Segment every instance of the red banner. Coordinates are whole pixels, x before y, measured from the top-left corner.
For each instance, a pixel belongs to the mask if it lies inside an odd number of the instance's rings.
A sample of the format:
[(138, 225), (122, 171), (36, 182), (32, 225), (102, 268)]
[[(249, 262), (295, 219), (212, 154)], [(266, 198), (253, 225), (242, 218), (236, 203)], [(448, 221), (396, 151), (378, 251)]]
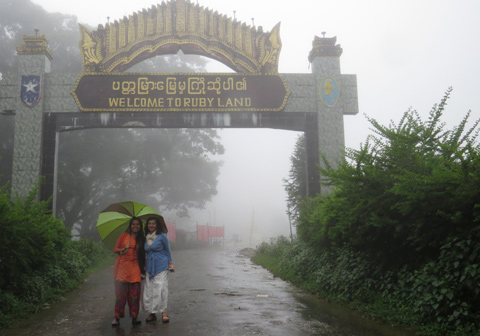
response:
[(197, 225), (197, 240), (201, 242), (207, 242), (209, 241), (208, 230), (208, 226), (204, 225)]
[(209, 226), (208, 229), (208, 236), (211, 237), (224, 237), (224, 228), (222, 227), (213, 227)]
[(215, 227), (204, 225), (197, 225), (197, 240), (201, 242), (208, 242), (210, 237), (224, 237), (224, 227)]
[(176, 240), (176, 224), (167, 222), (165, 222), (167, 227), (168, 232), (167, 237), (168, 235), (168, 240), (171, 242), (175, 242)]

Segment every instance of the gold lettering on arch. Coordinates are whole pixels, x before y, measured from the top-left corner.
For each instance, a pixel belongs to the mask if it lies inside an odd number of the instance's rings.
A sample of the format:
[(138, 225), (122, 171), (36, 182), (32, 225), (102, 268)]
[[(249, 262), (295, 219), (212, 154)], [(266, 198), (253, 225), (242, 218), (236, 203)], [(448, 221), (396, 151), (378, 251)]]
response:
[[(284, 108), (290, 93), (282, 76), (278, 74), (263, 75), (259, 74), (238, 74), (214, 73), (202, 74), (197, 73), (187, 74), (155, 73), (97, 73), (89, 74), (85, 73), (78, 78), (74, 88), (71, 92), (80, 110), (85, 111), (111, 112), (144, 111), (158, 112), (177, 111), (221, 111), (225, 112), (242, 111), (280, 111)], [(261, 90), (267, 86), (270, 90)], [(100, 87), (102, 94), (97, 94)]]

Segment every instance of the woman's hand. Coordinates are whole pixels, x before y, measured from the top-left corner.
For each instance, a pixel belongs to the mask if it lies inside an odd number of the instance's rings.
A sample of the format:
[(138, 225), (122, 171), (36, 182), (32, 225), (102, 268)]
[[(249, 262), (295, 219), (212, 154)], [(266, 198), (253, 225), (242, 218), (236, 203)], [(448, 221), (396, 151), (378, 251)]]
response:
[(173, 263), (168, 263), (168, 267), (170, 272), (174, 272), (175, 270), (174, 265), (173, 267)]
[(126, 247), (122, 249), (119, 249), (114, 253), (122, 255), (126, 253), (128, 249), (128, 247)]

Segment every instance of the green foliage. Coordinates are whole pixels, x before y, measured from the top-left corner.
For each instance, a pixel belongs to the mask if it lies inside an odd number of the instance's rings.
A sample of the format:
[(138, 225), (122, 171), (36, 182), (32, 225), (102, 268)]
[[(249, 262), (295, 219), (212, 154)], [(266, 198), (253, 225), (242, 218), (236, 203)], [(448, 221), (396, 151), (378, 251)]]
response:
[(88, 268), (98, 264), (109, 263), (113, 261), (115, 256), (109, 248), (105, 244), (101, 243), (97, 243), (89, 239), (82, 239), (78, 240), (69, 242), (69, 248), (73, 251), (78, 253), (86, 258), (85, 262)]
[(284, 236), (280, 236), (275, 238), (271, 238), (269, 243), (265, 242), (262, 242), (257, 248), (258, 253), (266, 254), (275, 257), (281, 257), (286, 251), (286, 250), (290, 245), (290, 243), (288, 239)]
[(290, 156), (291, 166), (288, 179), (283, 179), (284, 186), (287, 196), (288, 215), (296, 222), (298, 219), (300, 211), (300, 207), (307, 197), (307, 191), (306, 160), (306, 155), (305, 134), (302, 134), (297, 138), (293, 154)]
[[(276, 258), (274, 258), (269, 255), (263, 253), (257, 252), (255, 256), (252, 257), (252, 261), (257, 264), (260, 265), (268, 270), (273, 274), (279, 274), (280, 272), (280, 261)], [(287, 279), (282, 273), (282, 278), (286, 280), (290, 280), (288, 279)]]
[(441, 255), (437, 260), (433, 260), (418, 270), (412, 271), (404, 268), (396, 272), (390, 271), (383, 273), (376, 263), (365, 253), (353, 251), (345, 247), (321, 252), (314, 250), (301, 241), (290, 243), (281, 237), (262, 244), (257, 248), (257, 253), (252, 260), (270, 270), (276, 275), (297, 285), (311, 292), (360, 310), (367, 316), (392, 324), (412, 325), (418, 329), (418, 335), (439, 336), (452, 335), (475, 336), (480, 327), (479, 305), (480, 277), (479, 262), (480, 246), (472, 241), (455, 241), (443, 246)]
[(33, 189), (27, 199), (11, 201), (9, 197), (9, 193), (4, 186), (0, 191), (0, 238), (0, 298), (0, 328), (8, 326), (16, 318), (22, 318), (40, 309), (46, 303), (56, 300), (59, 296), (75, 287), (83, 281), (86, 269), (104, 260), (111, 260), (111, 251), (107, 251), (103, 245), (86, 240), (70, 241), (70, 235), (61, 222), (48, 213), (48, 202), (36, 202), (35, 199), (38, 192), (38, 188)]
[(405, 272), (399, 279), (398, 285), (390, 294), (411, 303), (415, 308), (414, 312), (424, 317), (426, 321), (434, 322), (439, 325), (445, 330), (453, 331), (461, 329), (465, 332), (472, 332), (480, 329), (480, 245), (476, 243), (478, 237), (474, 240), (460, 240), (456, 239), (442, 247), (440, 255), (437, 259), (429, 262), (421, 268), (413, 272)]
[(33, 189), (25, 200), (18, 199), (12, 202), (8, 192), (4, 186), (0, 191), (0, 229), (3, 233), (0, 237), (0, 275), (0, 288), (4, 288), (8, 284), (14, 289), (18, 290), (22, 287), (18, 280), (24, 275), (40, 269), (53, 260), (64, 247), (70, 236), (61, 222), (48, 213), (48, 201), (38, 202), (34, 201), (38, 192), (38, 187)]
[(104, 260), (113, 261), (112, 253), (101, 244), (86, 240), (69, 242), (64, 249), (56, 255), (56, 257), (42, 267), (32, 272), (28, 272), (20, 275), (15, 286), (4, 286), (0, 292), (0, 301), (2, 304), (0, 307), (0, 328), (9, 326), (14, 320), (25, 317), (39, 310), (47, 303), (55, 301), (63, 294), (73, 289), (81, 283), (82, 283), (89, 268), (104, 264)]
[[(440, 104), (434, 106), (426, 122), (414, 111), (406, 111), (397, 126), (393, 121), (389, 126), (383, 126), (370, 118), (375, 134), (358, 150), (348, 150), (346, 159), (335, 169), (328, 166), (320, 172), (333, 192), (328, 196), (311, 198), (301, 204), (297, 233), (300, 241), (285, 250), (278, 261), (282, 268), (295, 273), (295, 280), (305, 288), (360, 310), (371, 316), (392, 322), (419, 325), (418, 334), (431, 336), (460, 335), (478, 336), (480, 328), (480, 224), (480, 148), (477, 142), (479, 119), (468, 129), (469, 112), (458, 126), (448, 131), (440, 120), (450, 94), (450, 89)], [(275, 247), (270, 245), (269, 250), (275, 251)]]
[(392, 122), (388, 127), (380, 125), (375, 120), (369, 119), (377, 136), (371, 136), (359, 150), (349, 150), (348, 160), (344, 160), (337, 169), (329, 168), (322, 170), (322, 175), (327, 176), (334, 191), (328, 198), (315, 200), (313, 209), (307, 205), (299, 223), (299, 235), (314, 246), (319, 244), (338, 247), (346, 245), (357, 251), (364, 251), (387, 268), (400, 268), (403, 264), (420, 265), (439, 254), (439, 249), (453, 237), (468, 237), (477, 230), (480, 219), (480, 151), (476, 144), (478, 120), (467, 130), (469, 113), (454, 130), (444, 130), (445, 125), (440, 122), (450, 91), (448, 91), (441, 103), (433, 108), (427, 121), (423, 121), (415, 111), (407, 111), (397, 126)]
[(275, 238), (271, 238), (269, 243), (263, 242), (256, 248), (256, 254), (252, 259), (255, 263), (259, 264), (268, 269), (275, 275), (277, 275), (288, 281), (297, 282), (297, 271), (296, 267), (292, 267), (284, 262), (287, 258), (286, 255), (296, 254), (292, 250), (296, 247), (284, 236), (280, 236)]
[(333, 251), (326, 251), (319, 253), (303, 242), (298, 240), (292, 243), (281, 237), (270, 240), (270, 243), (263, 243), (257, 248), (257, 252), (279, 260), (280, 268), (280, 276), (288, 278), (290, 280), (300, 284), (305, 288), (313, 292), (329, 296), (334, 295), (338, 300), (347, 302), (366, 291), (375, 290), (375, 284), (372, 277), (375, 273), (376, 265), (372, 262), (368, 262), (364, 254), (344, 248)]
[(216, 186), (221, 162), (211, 159), (214, 155), (223, 154), (225, 148), (219, 143), (216, 131), (205, 129), (139, 129), (123, 130), (107, 129), (102, 131), (96, 130), (84, 130), (76, 132), (63, 132), (60, 138), (59, 148), (57, 210), (58, 216), (64, 219), (65, 225), (70, 228), (74, 227), (84, 238), (99, 239), (98, 233), (95, 227), (98, 215), (106, 206), (119, 200), (134, 200), (141, 203), (148, 204), (159, 211), (174, 210), (180, 215), (187, 215), (190, 208), (201, 208), (217, 193)]

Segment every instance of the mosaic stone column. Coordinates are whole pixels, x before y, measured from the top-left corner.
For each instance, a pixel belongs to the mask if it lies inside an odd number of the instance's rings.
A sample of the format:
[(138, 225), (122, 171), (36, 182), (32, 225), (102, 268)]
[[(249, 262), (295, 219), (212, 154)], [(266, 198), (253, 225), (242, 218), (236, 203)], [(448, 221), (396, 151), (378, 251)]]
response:
[(41, 173), (41, 163), (44, 103), (43, 95), (44, 75), (50, 71), (52, 56), (48, 46), (48, 42), (44, 35), (38, 36), (30, 36), (24, 35), (23, 40), (17, 48), (19, 60), (17, 90), (19, 99), (15, 102), (15, 126), (13, 164), (12, 173), (12, 198), (25, 197), (40, 179)]
[[(343, 51), (340, 45), (336, 45), (336, 37), (331, 38), (319, 37), (315, 36), (312, 50), (309, 56), (309, 60), (312, 64), (312, 69), (316, 85), (316, 102), (318, 117), (318, 132), (320, 153), (325, 156), (330, 165), (335, 167), (338, 161), (344, 157), (345, 150), (344, 127), (343, 116), (349, 114), (358, 114), (358, 99), (356, 81), (356, 75), (345, 75), (341, 74), (340, 65), (340, 57)], [(330, 191), (327, 187), (321, 187), (321, 194), (325, 195)], [(324, 166), (322, 158), (319, 165)]]

